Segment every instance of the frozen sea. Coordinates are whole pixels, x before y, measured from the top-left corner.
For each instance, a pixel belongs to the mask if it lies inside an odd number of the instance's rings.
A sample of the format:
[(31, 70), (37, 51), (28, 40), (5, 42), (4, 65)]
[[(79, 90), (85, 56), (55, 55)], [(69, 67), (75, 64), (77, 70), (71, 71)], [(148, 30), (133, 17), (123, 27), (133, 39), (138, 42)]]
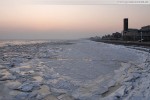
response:
[[(136, 64), (140, 64), (145, 61), (146, 57), (145, 53), (141, 51), (134, 49), (128, 48), (124, 46), (108, 44), (86, 40), (70, 40), (66, 41), (34, 41), (18, 42), (20, 41), (10, 42), (6, 41), (1, 43), (1, 49), (0, 47), (1, 57), (0, 64), (8, 69), (9, 73), (11, 74), (15, 72), (13, 75), (17, 78), (15, 80), (19, 81), (21, 84), (28, 83), (34, 81), (30, 78), (38, 77), (37, 81), (43, 82), (43, 84), (49, 87), (52, 92), (61, 94), (63, 92), (68, 94), (72, 96), (77, 99), (86, 100), (97, 100), (102, 97), (98, 94), (103, 91), (103, 88), (108, 81), (114, 76), (114, 71), (122, 67), (122, 63), (126, 63), (131, 62)], [(29, 80), (28, 79), (24, 80), (20, 78), (23, 76), (28, 76), (30, 75), (24, 73), (31, 71)], [(31, 70), (21, 70), (22, 66), (31, 66), (26, 68)], [(7, 59), (5, 61), (1, 59)], [(12, 65), (13, 63), (13, 67), (9, 67)], [(3, 92), (3, 90), (0, 91)]]
[[(92, 80), (100, 76), (101, 75), (105, 75), (113, 73), (114, 70), (122, 66), (120, 64), (123, 62), (127, 62), (132, 61), (136, 63), (139, 63), (143, 61), (143, 57), (145, 57), (145, 55), (142, 55), (142, 52), (135, 50), (127, 48), (123, 46), (114, 45), (102, 43), (97, 43), (92, 41), (84, 40), (85, 41), (81, 40), (80, 41), (70, 42), (73, 44), (68, 45), (64, 45), (54, 46), (54, 49), (51, 50), (55, 52), (56, 52), (57, 57), (54, 59), (47, 61), (46, 62), (49, 67), (52, 68), (58, 73), (62, 75), (65, 75), (77, 80), (83, 82), (90, 80)], [(49, 48), (46, 48), (46, 49), (51, 51)]]

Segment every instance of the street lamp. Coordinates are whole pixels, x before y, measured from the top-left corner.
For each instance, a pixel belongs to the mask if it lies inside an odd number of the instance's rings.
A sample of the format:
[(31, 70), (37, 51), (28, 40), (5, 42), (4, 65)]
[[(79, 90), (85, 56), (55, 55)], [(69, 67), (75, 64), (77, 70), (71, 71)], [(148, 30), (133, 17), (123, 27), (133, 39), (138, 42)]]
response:
[(140, 32), (141, 34), (141, 43), (143, 41), (142, 36), (142, 31)]

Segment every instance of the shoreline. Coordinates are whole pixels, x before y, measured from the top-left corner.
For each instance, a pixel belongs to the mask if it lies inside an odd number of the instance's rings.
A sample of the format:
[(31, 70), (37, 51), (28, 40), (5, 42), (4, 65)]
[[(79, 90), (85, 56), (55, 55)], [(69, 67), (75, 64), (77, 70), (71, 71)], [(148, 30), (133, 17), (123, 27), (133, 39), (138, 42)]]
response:
[(132, 46), (143, 46), (150, 47), (150, 42), (140, 42), (130, 41), (126, 41), (112, 40), (92, 40), (90, 41), (101, 42), (106, 43), (119, 45)]
[(150, 42), (139, 42), (129, 41), (125, 41), (111, 40), (98, 40), (94, 41), (96, 40), (90, 40), (92, 41), (105, 43), (110, 44), (119, 45), (126, 46), (128, 48), (139, 50), (147, 52), (150, 52)]

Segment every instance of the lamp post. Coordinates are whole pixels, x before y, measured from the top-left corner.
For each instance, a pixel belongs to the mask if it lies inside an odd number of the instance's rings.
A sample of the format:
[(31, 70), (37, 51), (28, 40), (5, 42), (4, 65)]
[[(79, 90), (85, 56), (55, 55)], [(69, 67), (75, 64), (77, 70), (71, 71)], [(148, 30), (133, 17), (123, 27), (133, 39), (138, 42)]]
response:
[(141, 34), (141, 43), (143, 41), (142, 36), (142, 31), (140, 32)]

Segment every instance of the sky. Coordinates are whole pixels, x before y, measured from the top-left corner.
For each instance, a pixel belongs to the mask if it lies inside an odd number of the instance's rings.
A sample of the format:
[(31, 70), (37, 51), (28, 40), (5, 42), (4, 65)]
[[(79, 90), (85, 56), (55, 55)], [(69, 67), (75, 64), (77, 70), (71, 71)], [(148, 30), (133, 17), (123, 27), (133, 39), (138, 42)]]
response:
[(114, 32), (121, 32), (123, 29), (123, 19), (128, 17), (129, 21), (129, 28), (136, 28), (140, 29), (143, 26), (150, 25), (150, 5), (118, 5), (120, 4), (114, 5), (66, 5), (39, 3), (30, 3), (24, 2), (17, 0), (0, 0), (0, 39), (72, 39), (85, 38), (93, 36), (101, 36), (106, 34), (110, 34)]

